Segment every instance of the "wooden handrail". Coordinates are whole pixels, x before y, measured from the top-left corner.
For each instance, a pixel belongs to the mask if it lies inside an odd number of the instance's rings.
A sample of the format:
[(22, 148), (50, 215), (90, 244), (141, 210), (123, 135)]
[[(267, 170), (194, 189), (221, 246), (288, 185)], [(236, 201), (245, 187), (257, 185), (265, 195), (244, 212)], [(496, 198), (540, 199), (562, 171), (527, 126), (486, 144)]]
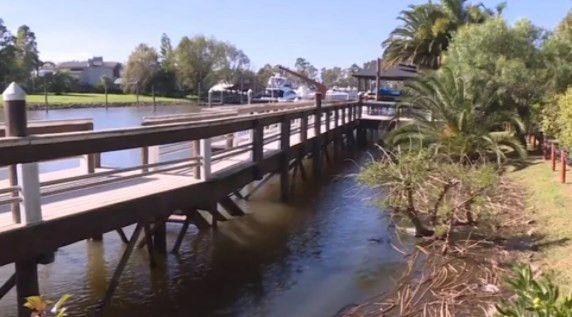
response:
[[(178, 142), (204, 139), (216, 136), (254, 128), (255, 122), (266, 125), (280, 122), (285, 115), (292, 119), (312, 116), (317, 109), (310, 107), (303, 107), (295, 109), (266, 113), (249, 115), (241, 115), (230, 118), (212, 119), (189, 123), (173, 123), (150, 126), (125, 128), (94, 131), (39, 135), (23, 137), (10, 137), (0, 139), (0, 166), (20, 163), (35, 162), (81, 155), (92, 153), (98, 153)], [(327, 104), (322, 107), (332, 109), (348, 107), (357, 104), (353, 101)]]

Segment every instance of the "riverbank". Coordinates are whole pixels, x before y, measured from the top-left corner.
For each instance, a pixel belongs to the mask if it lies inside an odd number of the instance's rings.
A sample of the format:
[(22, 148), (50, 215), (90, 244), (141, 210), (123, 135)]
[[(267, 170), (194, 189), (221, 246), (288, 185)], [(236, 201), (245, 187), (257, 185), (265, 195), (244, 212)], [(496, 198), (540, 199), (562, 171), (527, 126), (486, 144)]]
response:
[[(378, 296), (344, 311), (339, 315), (344, 317), (371, 316), (431, 316), (445, 312), (451, 315), (491, 316), (495, 314), (495, 306), (501, 298), (507, 298), (513, 295), (506, 287), (506, 276), (512, 276), (511, 269), (517, 263), (530, 264), (535, 272), (552, 274), (556, 283), (567, 293), (571, 290), (572, 273), (569, 264), (572, 259), (572, 247), (569, 242), (572, 235), (572, 228), (569, 224), (572, 220), (572, 182), (560, 185), (559, 170), (552, 172), (549, 164), (536, 154), (527, 159), (508, 166), (501, 182), (500, 199), (493, 199), (492, 204), (499, 206), (489, 219), (458, 231), (454, 245), (446, 255), (442, 254), (443, 241), (438, 239), (417, 239), (414, 245), (414, 251), (403, 252), (409, 269), (399, 280), (398, 286), (390, 292)], [(403, 250), (411, 250), (410, 245), (405, 244)]]
[[(138, 99), (136, 95), (128, 94), (108, 94), (107, 106), (105, 100), (105, 94), (85, 93), (73, 93), (60, 95), (48, 94), (48, 109), (67, 109), (90, 108), (119, 107), (125, 107), (149, 105), (153, 105), (153, 98), (149, 96), (140, 95)], [(26, 96), (28, 110), (46, 110), (45, 95), (31, 94)], [(184, 98), (155, 97), (156, 106), (189, 104), (190, 105), (196, 104), (194, 100)], [(0, 95), (0, 107), (2, 103), (2, 98)]]
[(557, 170), (553, 173), (549, 162), (544, 160), (539, 156), (531, 156), (524, 165), (513, 168), (509, 173), (509, 177), (524, 187), (527, 195), (527, 208), (524, 212), (532, 219), (528, 233), (535, 238), (534, 253), (531, 253), (530, 259), (534, 266), (543, 271), (553, 271), (556, 276), (555, 281), (566, 291), (572, 290), (572, 269), (570, 265), (572, 261), (572, 246), (570, 242), (572, 235), (572, 181), (568, 181), (565, 185), (560, 183), (560, 164), (557, 164)]

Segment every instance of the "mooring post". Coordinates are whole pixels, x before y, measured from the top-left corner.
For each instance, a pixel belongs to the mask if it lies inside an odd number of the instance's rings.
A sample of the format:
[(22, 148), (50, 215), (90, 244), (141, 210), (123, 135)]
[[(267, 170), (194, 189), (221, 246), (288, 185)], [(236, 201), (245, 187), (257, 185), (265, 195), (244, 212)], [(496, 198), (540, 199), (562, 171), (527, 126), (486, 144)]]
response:
[(314, 130), (313, 155), (313, 172), (315, 177), (319, 177), (321, 173), (321, 149), (322, 143), (321, 126), (322, 104), (322, 96), (320, 92), (316, 92), (315, 96), (315, 100), (314, 121)]
[[(27, 135), (27, 125), (25, 93), (17, 84), (13, 83), (3, 92), (3, 98), (6, 127), (5, 135), (8, 137), (22, 137)], [(16, 165), (12, 165), (8, 167), (9, 181), (11, 187), (18, 187), (18, 174)], [(20, 206), (18, 202), (16, 202), (11, 205), (12, 218), (15, 223), (21, 223)], [(19, 196), (19, 192), (13, 191), (11, 196), (15, 198)]]
[(261, 164), (263, 160), (264, 144), (264, 128), (262, 124), (261, 124), (259, 120), (255, 120), (252, 131), (253, 132), (252, 137), (252, 160), (255, 164), (254, 171), (254, 180), (260, 180), (263, 178), (263, 174), (261, 170)]
[(561, 181), (564, 185), (566, 182), (567, 163), (567, 156), (566, 151), (562, 150), (561, 150)]
[[(21, 193), (22, 199), (18, 207), (13, 206), (12, 211), (13, 218), (16, 223), (21, 223), (28, 225), (41, 222), (42, 218), (41, 210), (39, 177), (38, 164), (35, 162), (31, 163), (19, 164), (15, 167), (10, 167), (10, 182), (11, 186), (21, 186)], [(26, 94), (22, 88), (13, 82), (6, 89), (3, 93), (3, 98), (5, 115), (6, 135), (14, 137), (24, 137), (28, 135), (26, 111)], [(23, 317), (30, 317), (31, 311), (23, 306), (26, 297), (30, 296), (39, 295), (39, 290), (37, 272), (37, 258), (34, 256), (28, 259), (15, 262), (16, 275), (15, 279), (18, 307), (18, 316)], [(16, 198), (19, 193), (15, 193)]]
[(556, 169), (556, 146), (554, 142), (552, 142), (551, 145), (551, 155), (552, 167), (552, 171), (555, 171)]
[[(209, 91), (208, 94), (208, 107), (211, 108), (212, 106), (212, 91)], [(200, 99), (200, 96), (199, 97)]]
[(280, 173), (281, 195), (281, 199), (286, 202), (289, 198), (289, 183), (290, 155), (289, 157), (290, 149), (290, 144), (291, 124), (290, 117), (284, 116), (281, 122), (281, 130), (280, 147), (282, 151), (280, 161)]
[(200, 166), (200, 174), (201, 180), (206, 180), (210, 179), (211, 175), (211, 165), (212, 161), (211, 160), (212, 153), (211, 142), (211, 138), (207, 139), (201, 139), (200, 142), (201, 163)]

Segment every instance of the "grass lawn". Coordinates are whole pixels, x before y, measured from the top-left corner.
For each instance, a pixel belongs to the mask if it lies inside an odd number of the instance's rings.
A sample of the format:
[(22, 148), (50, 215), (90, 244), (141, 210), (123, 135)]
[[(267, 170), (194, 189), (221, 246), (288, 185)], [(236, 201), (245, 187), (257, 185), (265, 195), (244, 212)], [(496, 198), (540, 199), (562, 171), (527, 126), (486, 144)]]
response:
[(568, 167), (568, 184), (560, 184), (560, 163), (557, 164), (557, 171), (553, 173), (549, 162), (537, 156), (531, 156), (524, 168), (511, 171), (508, 176), (524, 186), (528, 195), (528, 205), (532, 208), (530, 217), (538, 223), (534, 224), (538, 229), (538, 234), (545, 236), (543, 241), (539, 242), (539, 255), (533, 261), (550, 270), (554, 270), (557, 274), (556, 282), (568, 290), (572, 290), (572, 170)]
[[(48, 103), (52, 105), (81, 104), (105, 104), (105, 94), (89, 93), (71, 93), (69, 94), (58, 95), (48, 94)], [(136, 103), (137, 100), (136, 95), (124, 94), (108, 94), (108, 103)], [(160, 97), (156, 97), (156, 102), (167, 103), (187, 103), (191, 100), (184, 99)], [(32, 104), (44, 104), (44, 95), (27, 95), (27, 103)], [(140, 102), (152, 102), (152, 97), (148, 96), (141, 96), (139, 98)], [(0, 94), (0, 102), (2, 98)]]

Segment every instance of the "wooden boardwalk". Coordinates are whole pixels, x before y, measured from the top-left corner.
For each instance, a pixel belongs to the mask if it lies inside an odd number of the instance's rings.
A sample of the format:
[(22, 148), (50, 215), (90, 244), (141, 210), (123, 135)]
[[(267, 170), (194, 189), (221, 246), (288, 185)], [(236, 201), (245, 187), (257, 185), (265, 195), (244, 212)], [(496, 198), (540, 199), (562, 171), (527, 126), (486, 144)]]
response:
[[(38, 291), (36, 264), (49, 262), (57, 248), (116, 230), (127, 245), (102, 302), (104, 307), (110, 301), (126, 263), (140, 234), (144, 234), (152, 263), (154, 252), (166, 252), (165, 222), (172, 219), (183, 224), (172, 252), (177, 251), (190, 223), (199, 227), (214, 226), (223, 219), (219, 207), (234, 217), (245, 214), (229, 197), (251, 182), (263, 180), (264, 175), (280, 175), (281, 199), (287, 200), (291, 191), (290, 180), (298, 170), (304, 175), (302, 159), (311, 158), (313, 175), (319, 177), (325, 158), (331, 163), (339, 160), (346, 152), (354, 149), (367, 138), (366, 129), (379, 129), (379, 122), (391, 119), (364, 111), (364, 103), (352, 101), (323, 104), (318, 96), (314, 103), (261, 105), (207, 111), (190, 115), (175, 115), (147, 118), (141, 127), (96, 131), (83, 121), (76, 126), (72, 124), (61, 133), (52, 133), (57, 125), (29, 127), (38, 134), (12, 137), (8, 128), (8, 137), (0, 138), (0, 166), (11, 167), (12, 179), (0, 181), (0, 266), (15, 262), (17, 274), (0, 287), (0, 299), (6, 290), (16, 286), (20, 298)], [(101, 166), (99, 157), (102, 153), (135, 148), (141, 152), (141, 164), (125, 168)], [(81, 156), (82, 167), (41, 174), (37, 173), (37, 162), (66, 159)], [(126, 237), (121, 228), (136, 224), (132, 238)], [(367, 110), (388, 105), (370, 103)], [(209, 212), (206, 220), (201, 214)]]

